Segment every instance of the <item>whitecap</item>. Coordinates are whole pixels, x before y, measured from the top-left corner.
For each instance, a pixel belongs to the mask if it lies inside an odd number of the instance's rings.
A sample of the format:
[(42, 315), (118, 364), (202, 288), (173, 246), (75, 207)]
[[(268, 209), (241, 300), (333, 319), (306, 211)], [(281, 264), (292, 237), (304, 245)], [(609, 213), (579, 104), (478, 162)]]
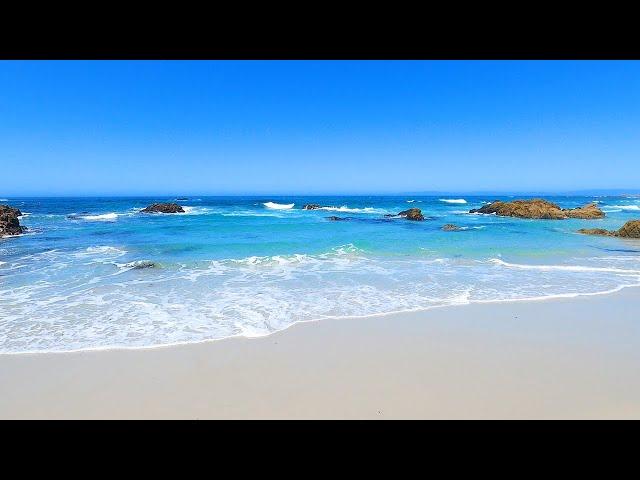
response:
[(111, 212), (111, 213), (95, 215), (89, 215), (78, 217), (84, 220), (91, 221), (112, 221), (117, 220), (117, 219), (119, 215), (116, 213)]
[(439, 201), (452, 204), (465, 204), (468, 202), (464, 199), (439, 199)]
[(611, 208), (614, 208), (627, 211), (640, 211), (640, 206), (638, 205), (611, 205)]
[(280, 210), (288, 210), (293, 208), (295, 204), (294, 203), (288, 204), (280, 204), (273, 202), (266, 202), (262, 204), (266, 207), (266, 208)]

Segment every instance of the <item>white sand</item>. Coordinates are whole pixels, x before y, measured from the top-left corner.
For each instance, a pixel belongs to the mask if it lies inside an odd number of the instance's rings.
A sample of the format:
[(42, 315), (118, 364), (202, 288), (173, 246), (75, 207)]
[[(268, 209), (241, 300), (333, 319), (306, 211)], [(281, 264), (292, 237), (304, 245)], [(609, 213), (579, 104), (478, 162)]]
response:
[(640, 289), (627, 289), (615, 294), (543, 301), (484, 304), (442, 308), (419, 313), (298, 324), (285, 331), (257, 339), (233, 339), (190, 345), (138, 350), (120, 350), (49, 354), (0, 355), (0, 418), (490, 418), (640, 418)]

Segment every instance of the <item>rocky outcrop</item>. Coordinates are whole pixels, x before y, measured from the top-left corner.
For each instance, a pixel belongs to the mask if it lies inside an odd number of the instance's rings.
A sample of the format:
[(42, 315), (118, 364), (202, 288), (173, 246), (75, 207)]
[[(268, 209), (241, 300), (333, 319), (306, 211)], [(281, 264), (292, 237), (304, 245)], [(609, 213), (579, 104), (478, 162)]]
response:
[(304, 210), (314, 210), (323, 208), (321, 205), (317, 204), (305, 204), (303, 207)]
[(612, 236), (624, 238), (635, 238), (640, 239), (640, 220), (633, 220), (627, 222), (619, 229), (614, 231), (610, 231), (605, 229), (598, 228), (594, 229), (581, 229), (577, 231), (580, 233), (589, 235)]
[(463, 230), (462, 228), (456, 225), (452, 224), (445, 224), (442, 228), (443, 231), (459, 231)]
[(174, 203), (155, 203), (148, 206), (140, 211), (143, 213), (185, 213), (184, 209), (179, 205)]
[(640, 220), (633, 220), (625, 223), (617, 232), (616, 236), (628, 238), (640, 238)]
[(595, 203), (591, 203), (581, 207), (573, 209), (563, 209), (562, 211), (566, 214), (568, 218), (589, 219), (605, 218), (605, 214)]
[(517, 200), (509, 202), (495, 201), (478, 209), (472, 209), (468, 213), (495, 214), (501, 216), (535, 219), (564, 219), (571, 218), (590, 219), (603, 218), (605, 215), (598, 207), (595, 203), (588, 204), (582, 207), (571, 209), (562, 209), (557, 204), (541, 199), (533, 199), (531, 200)]
[(19, 224), (19, 218), (22, 214), (20, 210), (6, 205), (0, 205), (0, 236), (11, 235), (18, 235), (24, 232), (27, 229)]
[(407, 210), (399, 212), (397, 215), (405, 218), (408, 220), (416, 221), (420, 221), (424, 220), (424, 217), (420, 209), (416, 208), (412, 208)]

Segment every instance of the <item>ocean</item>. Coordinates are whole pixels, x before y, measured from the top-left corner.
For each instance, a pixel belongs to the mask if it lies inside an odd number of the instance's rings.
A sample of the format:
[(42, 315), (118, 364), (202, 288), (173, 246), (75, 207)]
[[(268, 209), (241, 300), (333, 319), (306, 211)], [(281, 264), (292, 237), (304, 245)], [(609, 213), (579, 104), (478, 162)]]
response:
[[(257, 337), (281, 330), (297, 322), (382, 314), (480, 302), (502, 302), (597, 294), (640, 285), (640, 241), (576, 234), (579, 228), (617, 229), (627, 221), (640, 218), (640, 198), (628, 196), (545, 196), (565, 209), (596, 201), (608, 216), (600, 220), (529, 220), (467, 213), (495, 199), (511, 200), (517, 197), (459, 195), (454, 197), (432, 196), (251, 196), (221, 197), (85, 198), (4, 198), (0, 202), (19, 208), (24, 214), (20, 222), (29, 229), (25, 235), (0, 239), (0, 353), (11, 353), (145, 347), (195, 342), (237, 336)], [(176, 202), (185, 208), (186, 214), (145, 214), (138, 211), (153, 202)], [(383, 216), (413, 207), (420, 208), (427, 219), (421, 222)], [(320, 210), (302, 210), (307, 202), (330, 206)], [(460, 231), (442, 231), (447, 222), (463, 227)], [(331, 216), (347, 217), (346, 221), (330, 221)]]

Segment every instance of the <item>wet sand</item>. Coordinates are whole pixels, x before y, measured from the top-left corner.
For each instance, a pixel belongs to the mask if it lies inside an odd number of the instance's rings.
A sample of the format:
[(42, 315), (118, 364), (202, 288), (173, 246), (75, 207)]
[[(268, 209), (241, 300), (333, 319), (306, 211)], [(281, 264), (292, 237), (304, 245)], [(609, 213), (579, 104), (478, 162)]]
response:
[(640, 288), (629, 288), (613, 294), (553, 300), (480, 304), (440, 308), (421, 312), (298, 324), (267, 337), (253, 339), (237, 338), (187, 345), (147, 349), (34, 354), (0, 355), (0, 418), (161, 418), (303, 419), (472, 418), (640, 418)]

